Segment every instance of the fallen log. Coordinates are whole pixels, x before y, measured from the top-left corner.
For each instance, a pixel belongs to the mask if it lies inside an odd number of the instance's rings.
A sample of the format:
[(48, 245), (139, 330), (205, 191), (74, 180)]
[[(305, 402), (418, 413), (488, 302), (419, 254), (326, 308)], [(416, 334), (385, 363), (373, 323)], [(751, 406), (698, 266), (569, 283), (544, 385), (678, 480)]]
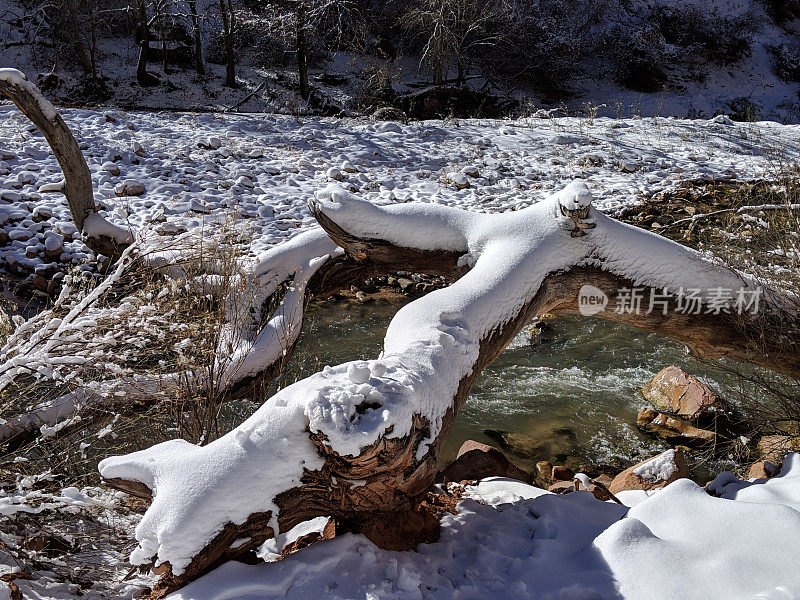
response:
[[(326, 259), (311, 278), (370, 276), (386, 270), (429, 271), (455, 280), (450, 287), (432, 292), (402, 308), (388, 327), (383, 353), (376, 360), (356, 361), (330, 368), (281, 390), (235, 430), (202, 448), (176, 439), (133, 454), (104, 459), (99, 466), (103, 478), (139, 482), (157, 492), (136, 533), (139, 546), (132, 556), (133, 563), (164, 566), (161, 593), (178, 588), (228, 557), (227, 541), (247, 537), (261, 540), (318, 516), (328, 516), (359, 529), (378, 545), (394, 547), (399, 530), (390, 524), (417, 525), (401, 529), (409, 548), (432, 533), (416, 509), (434, 479), (441, 449), (476, 377), (534, 316), (547, 312), (580, 312), (586, 291), (604, 296), (609, 309), (594, 314), (677, 338), (705, 356), (723, 356), (761, 364), (795, 377), (800, 376), (800, 357), (795, 336), (784, 334), (798, 331), (797, 304), (740, 273), (711, 262), (698, 253), (649, 232), (617, 222), (592, 208), (588, 187), (577, 182), (545, 201), (513, 214), (485, 215), (435, 205), (411, 204), (376, 207), (339, 190), (311, 202), (311, 210), (326, 233), (344, 250), (344, 255)], [(760, 311), (717, 310), (719, 289), (731, 290), (732, 297), (759, 294)], [(630, 302), (632, 289), (662, 300), (657, 311), (634, 310)], [(702, 299), (697, 313), (681, 311), (685, 290), (698, 290)], [(266, 515), (262, 530), (233, 535), (253, 514)]]

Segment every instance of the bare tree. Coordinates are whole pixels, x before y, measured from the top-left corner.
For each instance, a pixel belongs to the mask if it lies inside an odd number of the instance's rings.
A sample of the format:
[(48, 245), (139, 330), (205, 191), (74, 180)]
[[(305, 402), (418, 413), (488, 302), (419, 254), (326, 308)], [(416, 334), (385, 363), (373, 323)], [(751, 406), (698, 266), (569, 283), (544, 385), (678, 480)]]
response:
[(147, 71), (147, 64), (149, 59), (150, 41), (150, 22), (147, 15), (147, 4), (146, 0), (137, 0), (139, 20), (139, 26), (141, 30), (140, 41), (140, 50), (137, 65), (137, 82), (143, 86), (150, 86), (155, 84), (159, 81), (155, 77)]
[(220, 13), (222, 17), (223, 31), (226, 53), (226, 77), (225, 86), (233, 88), (237, 88), (235, 68), (234, 38), (236, 31), (237, 22), (232, 0), (219, 0)]
[(205, 75), (205, 70), (202, 55), (202, 32), (201, 32), (199, 15), (196, 0), (188, 0), (189, 15), (192, 27), (192, 31), (194, 46), (194, 58), (196, 71), (200, 75)]
[[(85, 75), (91, 76), (92, 80), (97, 81), (99, 77), (97, 61), (97, 28), (101, 13), (95, 0), (65, 0), (59, 6), (67, 23), (67, 33), (71, 45)], [(83, 31), (88, 27), (88, 32)]]
[(352, 32), (363, 32), (365, 18), (357, 3), (350, 0), (295, 0), (296, 47), (300, 92), (302, 98), (307, 101), (310, 95), (309, 72), (308, 64), (311, 47), (309, 40), (310, 35), (315, 33), (320, 37), (325, 37), (329, 44), (334, 47), (338, 46), (341, 42), (345, 31)]
[(403, 16), (403, 28), (408, 32), (421, 37), (424, 41), (422, 52), (422, 60), (428, 63), (432, 70), (434, 85), (443, 85), (448, 67), (454, 63), (457, 71), (457, 82), (459, 86), (465, 83), (466, 64), (470, 56), (478, 47), (497, 43), (501, 33), (497, 25), (500, 20), (500, 14), (494, 2), (490, 0), (420, 0), (415, 4), (411, 5)]
[(77, 57), (85, 74), (92, 74), (92, 66), (89, 59), (83, 42), (79, 20), (79, 8), (77, 0), (68, 0), (66, 10), (69, 20), (69, 33), (70, 39)]
[(449, 28), (447, 13), (449, 0), (422, 0), (415, 5), (411, 7), (404, 17), (403, 27), (408, 33), (421, 32), (426, 38), (422, 53), (422, 60), (428, 63), (432, 70), (433, 80), (434, 85), (443, 85), (448, 60), (454, 52), (456, 43)]
[(306, 35), (308, 0), (298, 0), (296, 17), (297, 21), (297, 31), (296, 35), (297, 47), (297, 54), (300, 94), (304, 100), (308, 100), (310, 94), (310, 90), (308, 78), (308, 47)]

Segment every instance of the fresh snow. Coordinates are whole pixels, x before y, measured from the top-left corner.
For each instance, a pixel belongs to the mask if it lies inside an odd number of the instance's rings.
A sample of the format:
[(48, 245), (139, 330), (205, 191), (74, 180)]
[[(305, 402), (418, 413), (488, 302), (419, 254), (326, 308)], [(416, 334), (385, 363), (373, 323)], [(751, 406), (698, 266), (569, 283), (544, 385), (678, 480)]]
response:
[(615, 600), (790, 600), (800, 598), (800, 571), (796, 567), (800, 549), (800, 455), (790, 455), (780, 476), (767, 481), (735, 483), (760, 492), (747, 498), (716, 498), (685, 478), (649, 495), (629, 510), (611, 502), (599, 502), (587, 491), (558, 496), (513, 480), (492, 478), (468, 489), (468, 498), (459, 503), (457, 514), (442, 518), (442, 536), (436, 543), (421, 545), (416, 552), (383, 551), (361, 536), (350, 534), (323, 542), (276, 562), (253, 566), (228, 563), (169, 597), (173, 600), (368, 598), (385, 600), (477, 598)]
[(675, 463), (675, 449), (670, 449), (648, 461), (644, 462), (633, 470), (633, 473), (646, 482), (655, 483), (666, 481), (677, 471), (677, 467)]
[[(744, 180), (775, 175), (780, 164), (795, 162), (800, 155), (799, 126), (773, 123), (723, 123), (659, 118), (618, 120), (572, 118), (497, 120), (432, 121), (407, 124), (311, 118), (301, 120), (273, 115), (151, 113), (63, 109), (64, 118), (85, 150), (102, 215), (120, 229), (92, 229), (92, 233), (125, 237), (134, 232), (154, 232), (168, 236), (188, 230), (204, 237), (210, 229), (228, 226), (240, 231), (253, 257), (315, 224), (306, 202), (333, 183), (377, 205), (416, 201), (488, 212), (517, 210), (536, 203), (578, 177), (588, 182), (598, 208), (611, 214), (653, 193), (678, 189), (687, 180)], [(0, 250), (0, 266), (21, 265), (30, 270), (46, 267), (42, 240), (51, 231), (66, 236), (61, 262), (80, 264), (92, 255), (75, 234), (64, 197), (39, 193), (39, 187), (62, 181), (62, 174), (43, 137), (30, 130), (30, 122), (13, 106), (0, 106), (0, 139), (4, 140), (0, 165), (0, 196), (7, 201), (1, 227), (13, 240)], [(141, 196), (116, 196), (116, 187), (128, 179), (143, 183), (145, 190)], [(465, 169), (470, 186), (459, 189), (447, 175)], [(53, 215), (36, 223), (31, 219), (32, 210), (46, 203)], [(339, 170), (341, 181), (328, 179), (330, 164), (354, 166)], [(221, 141), (217, 149), (208, 145), (209, 136)], [(20, 181), (22, 172), (33, 175)]]

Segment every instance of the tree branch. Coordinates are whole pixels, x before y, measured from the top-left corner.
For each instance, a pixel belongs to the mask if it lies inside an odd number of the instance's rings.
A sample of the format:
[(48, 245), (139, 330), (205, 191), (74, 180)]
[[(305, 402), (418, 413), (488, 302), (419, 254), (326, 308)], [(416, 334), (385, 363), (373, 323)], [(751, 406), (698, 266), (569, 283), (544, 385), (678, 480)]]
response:
[(93, 251), (116, 259), (133, 240), (131, 232), (110, 223), (98, 214), (98, 210), (94, 202), (91, 174), (77, 142), (63, 119), (33, 83), (29, 82), (23, 73), (14, 69), (0, 69), (0, 94), (7, 96), (36, 126), (44, 135), (63, 171), (65, 183), (64, 191), (76, 228), (84, 234), (84, 241)]

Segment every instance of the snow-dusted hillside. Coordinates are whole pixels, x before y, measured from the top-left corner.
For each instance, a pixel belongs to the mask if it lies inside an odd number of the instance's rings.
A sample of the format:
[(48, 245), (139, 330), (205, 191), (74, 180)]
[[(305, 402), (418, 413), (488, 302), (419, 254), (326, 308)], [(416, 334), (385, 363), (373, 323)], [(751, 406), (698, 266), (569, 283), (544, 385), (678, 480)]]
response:
[[(510, 38), (498, 43), (499, 52), (481, 43), (465, 60), (469, 87), (485, 87), (497, 96), (506, 98), (517, 115), (534, 108), (564, 107), (572, 114), (586, 111), (587, 103), (608, 116), (652, 115), (709, 118), (719, 113), (735, 114), (742, 119), (772, 119), (791, 123), (800, 119), (800, 46), (796, 40), (800, 26), (796, 1), (746, 0), (640, 0), (601, 3), (573, 0), (569, 3), (516, 1), (494, 4), (501, 34), (511, 32)], [(158, 86), (143, 88), (136, 83), (137, 45), (133, 37), (134, 17), (123, 10), (109, 11), (110, 26), (98, 28), (96, 45), (99, 74), (106, 79), (103, 104), (152, 109), (225, 109), (302, 114), (326, 106), (352, 115), (374, 107), (374, 103), (392, 100), (391, 96), (416, 91), (433, 81), (429, 66), (421, 57), (425, 38), (401, 32), (402, 6), (377, 2), (365, 38), (353, 41), (365, 51), (317, 46), (311, 68), (311, 87), (316, 90), (313, 104), (299, 99), (290, 10), (287, 20), (267, 12), (243, 12), (240, 16), (242, 30), (237, 45), (239, 90), (224, 87), (225, 66), (220, 63), (220, 25), (215, 2), (199, 2), (206, 56), (207, 75), (197, 75), (189, 65), (174, 66)], [(49, 22), (25, 10), (20, 0), (0, 0), (0, 66), (16, 66), (36, 82), (38, 75), (53, 73), (59, 80), (50, 91), (54, 98), (73, 105), (99, 101), (87, 93), (83, 76), (66, 40), (52, 44)], [(378, 39), (390, 40), (390, 56), (375, 51)], [(455, 70), (452, 56), (445, 61), (445, 79), (454, 80)], [(502, 53), (513, 53), (509, 65), (503, 65)], [(160, 74), (159, 61), (152, 61), (149, 70)]]

